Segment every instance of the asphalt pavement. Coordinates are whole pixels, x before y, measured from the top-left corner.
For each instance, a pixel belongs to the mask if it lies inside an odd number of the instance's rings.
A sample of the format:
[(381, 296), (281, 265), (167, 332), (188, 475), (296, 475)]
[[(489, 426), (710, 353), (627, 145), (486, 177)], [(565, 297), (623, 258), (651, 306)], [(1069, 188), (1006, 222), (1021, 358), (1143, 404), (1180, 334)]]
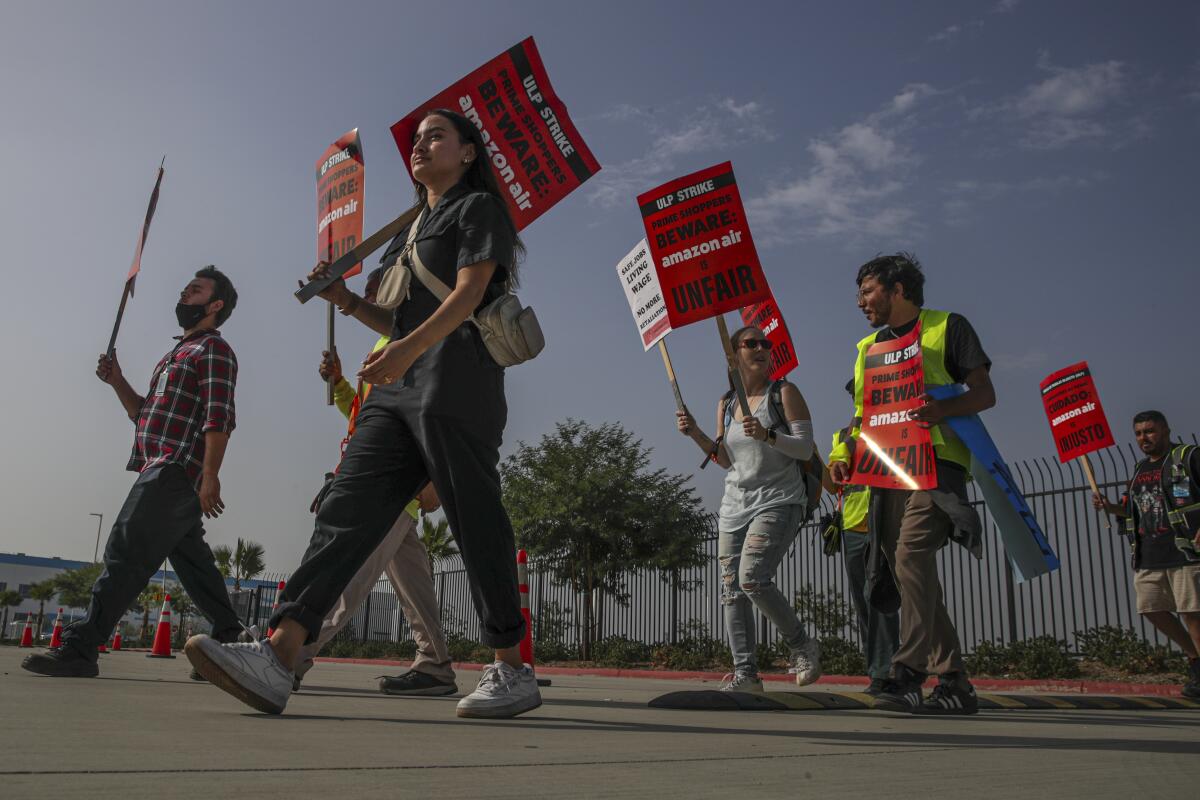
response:
[[(541, 708), (511, 721), (460, 720), (454, 715), (455, 698), (402, 698), (379, 695), (375, 678), (397, 668), (319, 662), (281, 717), (257, 713), (211, 686), (189, 680), (187, 659), (155, 660), (135, 651), (102, 655), (99, 679), (54, 679), (33, 675), (18, 668), (27, 650), (0, 646), (0, 797), (226, 797), (345, 798), (402, 796), (516, 798), (549, 797), (661, 798), (682, 797), (936, 798), (1043, 797), (1200, 797), (1194, 760), (1200, 753), (1200, 710), (996, 710), (968, 718), (920, 718), (869, 710), (706, 711), (648, 708), (647, 702), (670, 691), (716, 688), (710, 683), (555, 675)], [(479, 673), (460, 672), (459, 687), (468, 692)]]

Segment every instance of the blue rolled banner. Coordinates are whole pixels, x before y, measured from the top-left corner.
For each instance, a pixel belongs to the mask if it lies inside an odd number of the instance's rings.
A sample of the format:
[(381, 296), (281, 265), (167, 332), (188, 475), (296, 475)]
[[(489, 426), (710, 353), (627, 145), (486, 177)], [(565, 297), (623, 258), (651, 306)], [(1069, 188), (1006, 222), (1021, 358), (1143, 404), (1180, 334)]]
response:
[[(1011, 473), (978, 415), (945, 418), (942, 424), (948, 425), (971, 452), (972, 460), (971, 471), (1000, 534), (1006, 553), (1019, 581), (1024, 582), (1058, 569), (1060, 562), (1017, 485)], [(927, 394), (936, 399), (948, 399), (964, 392), (958, 384), (927, 388)]]

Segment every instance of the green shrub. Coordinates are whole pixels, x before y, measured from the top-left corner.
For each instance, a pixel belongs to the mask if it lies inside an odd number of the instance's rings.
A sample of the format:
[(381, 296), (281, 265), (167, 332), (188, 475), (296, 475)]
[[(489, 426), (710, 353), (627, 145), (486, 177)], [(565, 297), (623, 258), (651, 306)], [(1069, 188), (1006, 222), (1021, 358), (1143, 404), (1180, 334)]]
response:
[(592, 655), (593, 661), (604, 666), (627, 667), (646, 663), (651, 660), (651, 647), (643, 643), (631, 639), (625, 636), (610, 636), (596, 642), (592, 646)]
[(838, 635), (854, 622), (856, 618), (853, 610), (844, 597), (832, 590), (818, 591), (810, 585), (806, 585), (795, 593), (794, 607), (801, 619), (815, 630), (819, 636), (825, 637)]
[(539, 662), (568, 661), (577, 659), (577, 650), (574, 646), (558, 641), (541, 641), (534, 639), (534, 658)]
[(862, 675), (866, 673), (867, 666), (864, 655), (858, 646), (847, 640), (837, 636), (825, 636), (820, 639), (822, 673), (832, 675)]
[(693, 671), (713, 669), (732, 669), (732, 657), (728, 647), (720, 640), (712, 638), (707, 626), (699, 620), (692, 620), (684, 625), (682, 634), (676, 643), (660, 643), (654, 646), (651, 659), (653, 666), (672, 670)]
[(791, 651), (782, 640), (777, 638), (775, 642), (759, 642), (756, 647), (756, 661), (760, 670), (767, 671), (787, 665)]
[[(323, 648), (320, 655), (327, 657), (340, 658), (393, 659), (411, 657), (402, 655), (401, 648), (404, 643), (398, 643), (386, 641), (359, 641), (349, 637), (338, 636)], [(415, 644), (411, 651), (415, 653)]]
[(494, 660), (494, 651), (480, 643), (474, 640), (458, 635), (452, 635), (447, 638), (447, 646), (451, 660), (457, 662), (490, 663)]
[(1010, 654), (1007, 647), (998, 642), (986, 641), (981, 641), (976, 647), (973, 653), (966, 656), (964, 661), (967, 671), (972, 675), (988, 675), (997, 676), (1007, 674), (1010, 664)]
[(1033, 679), (1062, 678), (1074, 678), (1080, 675), (1078, 663), (1069, 653), (1065, 642), (1049, 635), (1045, 635), (1015, 642), (1009, 647), (1015, 674), (1020, 678)]
[(1075, 678), (1081, 675), (1078, 664), (1068, 651), (1066, 642), (1047, 635), (1018, 641), (1008, 645), (997, 642), (981, 642), (964, 661), (969, 674), (1003, 676), (1021, 679)]
[(542, 662), (575, 660), (578, 656), (578, 649), (567, 641), (572, 625), (573, 614), (571, 608), (565, 608), (556, 601), (547, 601), (541, 605), (539, 613), (533, 617), (533, 638), (535, 659)]
[(1114, 626), (1102, 626), (1075, 633), (1080, 654), (1086, 659), (1133, 674), (1171, 672), (1186, 674), (1187, 664), (1185, 656), (1160, 645), (1153, 645), (1145, 641), (1134, 631)]

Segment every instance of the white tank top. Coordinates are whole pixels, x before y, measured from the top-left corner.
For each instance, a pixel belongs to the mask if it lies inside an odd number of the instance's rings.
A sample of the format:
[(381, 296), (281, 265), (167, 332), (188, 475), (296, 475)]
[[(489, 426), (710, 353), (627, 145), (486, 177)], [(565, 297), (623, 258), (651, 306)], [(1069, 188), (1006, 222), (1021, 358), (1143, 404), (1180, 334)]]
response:
[[(780, 452), (769, 444), (749, 438), (744, 434), (741, 420), (732, 419), (726, 429), (723, 442), (731, 463), (725, 479), (725, 489), (719, 513), (719, 530), (729, 532), (748, 524), (754, 516), (770, 508), (807, 502), (805, 486), (800, 462)], [(774, 418), (768, 394), (764, 394), (753, 414), (766, 429), (776, 425), (777, 430), (787, 431), (786, 421)]]

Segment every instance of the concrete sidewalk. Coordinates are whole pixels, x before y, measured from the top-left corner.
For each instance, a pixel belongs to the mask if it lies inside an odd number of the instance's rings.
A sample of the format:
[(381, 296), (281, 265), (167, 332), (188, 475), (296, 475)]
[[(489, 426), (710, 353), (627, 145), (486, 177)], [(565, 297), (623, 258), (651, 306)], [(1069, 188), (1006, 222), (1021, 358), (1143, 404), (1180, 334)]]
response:
[[(407, 699), (381, 696), (374, 689), (379, 666), (319, 663), (279, 718), (254, 712), (213, 687), (189, 681), (187, 659), (155, 660), (130, 652), (103, 655), (99, 679), (49, 679), (21, 671), (19, 660), (30, 651), (0, 646), (0, 705), (5, 723), (0, 737), (0, 784), (4, 797), (210, 797), (240, 794), (257, 797), (497, 797), (793, 797), (896, 797), (1128, 796), (1195, 797), (1198, 787), (1192, 760), (1200, 751), (1200, 711), (1077, 711), (1057, 710), (985, 712), (973, 718), (916, 718), (873, 711), (745, 712), (651, 710), (645, 703), (663, 693), (689, 687), (677, 681), (555, 676), (542, 708), (514, 721), (461, 721), (454, 716), (455, 698)], [(478, 675), (468, 671), (459, 677), (463, 690)]]

